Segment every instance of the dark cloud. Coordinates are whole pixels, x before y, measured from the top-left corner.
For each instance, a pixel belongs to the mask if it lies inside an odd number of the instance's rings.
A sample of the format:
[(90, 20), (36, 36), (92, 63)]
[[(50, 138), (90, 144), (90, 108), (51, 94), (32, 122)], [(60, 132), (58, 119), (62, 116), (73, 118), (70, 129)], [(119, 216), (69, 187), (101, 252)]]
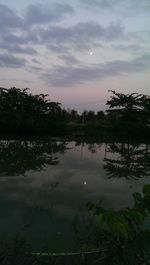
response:
[(70, 55), (61, 55), (57, 57), (62, 60), (66, 65), (72, 65), (80, 63), (79, 62), (74, 56)]
[(22, 19), (16, 14), (15, 13), (15, 12), (6, 6), (1, 4), (0, 5), (0, 30), (2, 31), (8, 29), (16, 28), (20, 28), (22, 25)]
[(4, 43), (0, 43), (0, 48), (9, 51), (7, 52), (12, 52), (18, 54), (22, 54), (33, 55), (37, 55), (37, 54), (36, 50), (31, 47), (23, 47), (17, 44), (14, 44), (6, 42)]
[(88, 6), (93, 7), (97, 7), (105, 9), (103, 8), (109, 8), (120, 2), (120, 0), (91, 0), (93, 1), (87, 0), (80, 0), (80, 4), (81, 3), (87, 6), (88, 8)]
[[(109, 44), (110, 48), (129, 51), (143, 52), (145, 48), (140, 50), (141, 44), (125, 44), (124, 40), (128, 41), (132, 40), (137, 43), (137, 38), (141, 38), (139, 43), (144, 43), (145, 46), (144, 38), (149, 41), (149, 30), (145, 33), (141, 32), (138, 33), (126, 34), (122, 25), (120, 22), (112, 23), (107, 26), (101, 26), (97, 21), (78, 22), (75, 24), (55, 24), (66, 17), (66, 15), (70, 15), (74, 14), (74, 9), (68, 4), (58, 3), (56, 4), (47, 5), (41, 4), (33, 4), (27, 7), (25, 12), (22, 17), (8, 7), (0, 4), (0, 46), (1, 50), (0, 59), (0, 67), (11, 67), (13, 68), (25, 66), (27, 62), (25, 59), (15, 56), (15, 54), (36, 56), (34, 62), (32, 57), (31, 59), (32, 65), (28, 65), (31, 71), (44, 73), (40, 64), (38, 68), (34, 63), (40, 63), (36, 61), (39, 50), (33, 45), (40, 45), (42, 53), (45, 47), (49, 52), (56, 53), (58, 58), (64, 63), (64, 66), (53, 67), (50, 71), (40, 75), (43, 79), (53, 86), (68, 86), (82, 83), (88, 81), (121, 74), (133, 72), (139, 72), (147, 69), (149, 62), (149, 57), (143, 57), (130, 61), (113, 61), (99, 65), (83, 66), (74, 56), (74, 52), (80, 52), (100, 47)], [(105, 9), (109, 8), (111, 9), (116, 7), (119, 8), (125, 6), (131, 7), (131, 3), (137, 8), (148, 9), (150, 5), (150, 2), (146, 1), (135, 0), (131, 1), (127, 0), (79, 0), (80, 3)], [(120, 43), (116, 44), (119, 39)]]
[(26, 60), (23, 58), (16, 57), (12, 55), (7, 53), (2, 53), (4, 54), (0, 54), (0, 67), (14, 68), (18, 68), (22, 67), (26, 65)]
[(9, 53), (27, 55), (37, 56), (37, 52), (34, 48), (34, 44), (38, 44), (36, 43), (38, 42), (36, 34), (32, 33), (33, 32), (29, 30), (28, 32), (23, 31), (22, 33), (17, 34), (13, 32), (3, 32), (0, 36), (0, 45), (1, 53), (4, 49), (5, 50)]
[(1, 39), (4, 40), (2, 41), (7, 43), (9, 42), (11, 44), (22, 44), (22, 45), (30, 43), (37, 43), (38, 41), (38, 37), (36, 33), (36, 30), (32, 31), (33, 30), (29, 29), (25, 31), (23, 31), (19, 34), (17, 34), (13, 32), (12, 33), (10, 32), (6, 32), (2, 34), (1, 35)]
[(35, 73), (40, 72), (40, 73), (45, 70), (41, 67), (33, 66), (30, 67), (28, 67), (28, 71), (31, 72), (31, 71)]
[(46, 82), (52, 86), (57, 87), (65, 87), (72, 86), (83, 83), (90, 80), (97, 79), (99, 74), (99, 68), (85, 67), (63, 66), (59, 66), (41, 75), (41, 78), (46, 81)]
[(127, 0), (90, 0), (79, 0), (79, 2), (85, 6), (91, 8), (98, 8), (103, 9), (120, 11), (122, 14), (122, 12), (127, 14), (128, 11), (128, 14), (133, 14), (133, 13), (137, 14), (137, 12), (144, 12), (142, 11), (149, 12), (150, 10), (150, 1), (148, 0)]
[(69, 27), (53, 26), (52, 26), (47, 29), (39, 29), (38, 33), (41, 42), (46, 43), (52, 42), (54, 44), (58, 44), (58, 42), (60, 46), (66, 44), (70, 44), (77, 47), (81, 46), (83, 47), (89, 45), (95, 41), (100, 40), (115, 40), (119, 38), (123, 38), (124, 34), (124, 30), (122, 26), (118, 23), (116, 24), (112, 24), (109, 26), (105, 28), (103, 27), (99, 24), (95, 22), (91, 21), (87, 22), (82, 22), (75, 25)]
[(39, 45), (42, 47), (47, 47), (47, 49), (54, 53), (62, 55), (69, 56), (62, 59), (68, 63), (69, 63), (68, 57), (70, 57), (71, 63), (76, 63), (74, 59), (75, 58), (71, 58), (69, 53), (73, 50), (77, 51), (90, 50), (90, 48), (94, 46), (96, 42), (104, 41), (111, 41), (125, 38), (124, 37), (124, 30), (121, 24), (112, 24), (107, 27), (103, 27), (98, 23), (92, 21), (90, 22), (78, 23), (72, 26), (68, 26), (68, 27), (52, 25), (47, 28), (39, 27), (35, 29), (30, 28), (28, 31), (24, 30), (18, 34), (14, 32), (5, 32), (1, 34), (0, 41), (0, 48), (4, 49), (10, 52), (22, 54), (37, 55), (37, 53), (33, 45)]
[(55, 21), (55, 22), (59, 21), (67, 15), (69, 14), (73, 15), (74, 11), (73, 7), (68, 4), (64, 4), (58, 3), (51, 5), (51, 6), (38, 3), (39, 4), (33, 4), (28, 6), (25, 11), (24, 16), (20, 16), (7, 6), (2, 4), (0, 4), (0, 29), (2, 30), (16, 28), (26, 29), (27, 30), (29, 25), (30, 26), (38, 24), (46, 24)]
[(130, 61), (126, 61), (118, 60), (105, 63), (100, 65), (84, 66), (71, 66), (73, 67), (67, 66), (60, 66), (56, 67), (41, 75), (42, 80), (43, 79), (49, 84), (56, 87), (74, 86), (75, 85), (84, 83), (88, 81), (99, 80), (106, 77), (109, 77), (132, 73), (141, 72), (145, 71), (150, 68), (150, 55), (148, 54), (147, 54), (140, 57)]
[(117, 45), (112, 45), (111, 47), (117, 50), (120, 50), (127, 51), (125, 50), (130, 51), (138, 51), (143, 50), (143, 47), (141, 45), (135, 44), (123, 45), (125, 44), (115, 44)]
[(36, 59), (32, 59), (32, 62), (36, 64), (40, 64), (41, 66), (41, 62), (40, 61)]
[(51, 44), (47, 44), (47, 49), (50, 50), (55, 53), (60, 54), (68, 54), (69, 53), (70, 47), (67, 47), (62, 44), (61, 45), (59, 44), (53, 44), (55, 45)]
[(133, 54), (137, 54), (136, 55), (142, 54), (147, 51), (148, 53), (150, 50), (150, 49), (147, 48), (140, 44), (114, 44), (110, 45), (110, 48), (118, 51), (119, 51), (131, 53), (130, 52)]
[(35, 4), (28, 6), (25, 16), (26, 23), (30, 25), (41, 24), (47, 24), (47, 23), (55, 21), (55, 22), (58, 21), (68, 14), (73, 14), (74, 12), (73, 8), (68, 4), (64, 4), (58, 3), (51, 6), (40, 4)]

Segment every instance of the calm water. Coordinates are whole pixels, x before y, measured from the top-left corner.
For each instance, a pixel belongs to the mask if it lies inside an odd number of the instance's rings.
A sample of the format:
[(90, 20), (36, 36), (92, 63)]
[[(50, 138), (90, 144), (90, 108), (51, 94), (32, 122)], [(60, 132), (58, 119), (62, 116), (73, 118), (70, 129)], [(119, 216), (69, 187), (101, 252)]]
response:
[(141, 192), (144, 184), (150, 183), (150, 145), (139, 143), (134, 144), (116, 143), (94, 143), (72, 142), (58, 140), (40, 141), (8, 141), (0, 140), (0, 238), (8, 239), (17, 235), (25, 237), (31, 244), (34, 250), (41, 250), (47, 247), (53, 251), (73, 250), (75, 246), (74, 220), (78, 215), (83, 216), (86, 210), (85, 206), (88, 201), (101, 202), (103, 207), (117, 209), (133, 205), (132, 194), (136, 191)]

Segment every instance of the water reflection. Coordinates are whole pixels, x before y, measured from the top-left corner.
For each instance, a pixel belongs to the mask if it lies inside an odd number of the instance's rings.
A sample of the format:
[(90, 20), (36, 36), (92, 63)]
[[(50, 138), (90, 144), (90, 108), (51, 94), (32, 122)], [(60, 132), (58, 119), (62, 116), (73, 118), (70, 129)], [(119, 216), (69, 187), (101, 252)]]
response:
[(43, 170), (49, 165), (56, 165), (60, 162), (59, 161), (57, 154), (59, 153), (63, 153), (65, 151), (66, 147), (66, 142), (46, 141), (22, 141), (16, 140), (18, 141), (0, 141), (0, 176), (12, 176), (25, 175), (26, 172), (30, 170), (34, 171), (38, 171)]
[[(117, 211), (110, 209), (106, 209), (100, 204), (96, 204), (91, 202), (87, 203), (87, 210), (86, 215), (81, 212), (74, 220), (73, 225), (75, 233), (76, 247), (73, 251), (66, 251), (66, 255), (60, 251), (51, 257), (50, 255), (46, 256), (41, 256), (41, 260), (37, 260), (37, 256), (32, 257), (35, 258), (32, 263), (30, 258), (23, 264), (63, 264), (61, 265), (69, 264), (96, 265), (94, 264), (105, 265), (131, 265), (135, 264), (139, 265), (150, 264), (150, 221), (149, 217), (150, 209), (150, 185), (144, 185), (142, 193), (133, 193), (133, 200), (134, 202), (133, 207), (124, 208)], [(5, 264), (5, 257), (7, 257), (7, 264), (22, 264), (22, 259), (26, 261), (26, 257), (25, 253), (32, 253), (33, 251), (29, 241), (24, 241), (24, 237), (21, 245), (19, 240), (9, 240), (5, 245), (0, 240), (0, 258), (3, 264)], [(49, 253), (56, 252), (58, 250), (47, 248), (45, 238), (41, 238), (45, 244), (41, 250), (41, 252), (47, 252)], [(47, 212), (43, 212), (39, 209), (38, 215), (36, 211), (36, 220), (40, 220), (44, 214), (45, 216)], [(49, 226), (49, 233), (52, 229), (51, 224), (53, 217), (50, 215), (46, 225)], [(58, 241), (63, 244), (62, 237), (62, 232), (58, 229), (57, 234)], [(55, 236), (51, 233), (49, 235), (49, 239), (54, 245)], [(26, 229), (32, 225), (32, 219), (28, 224), (27, 222), (23, 229)], [(62, 231), (65, 236), (63, 240), (65, 240), (68, 232), (69, 232), (68, 228)], [(14, 262), (16, 255), (20, 262)], [(68, 261), (68, 254), (70, 255), (70, 259)], [(40, 225), (45, 225), (45, 223), (40, 223)], [(30, 209), (32, 214), (33, 210), (34, 209)], [(68, 241), (69, 245), (72, 242)], [(38, 233), (40, 228), (38, 227)], [(73, 253), (79, 253), (76, 255)], [(60, 263), (60, 257), (62, 258)]]
[(137, 144), (116, 143), (112, 143), (110, 144), (106, 144), (105, 149), (104, 165), (104, 169), (105, 169), (109, 178), (117, 178), (124, 177), (128, 179), (131, 178), (141, 178), (150, 176), (150, 145), (148, 144), (141, 144), (143, 145)]
[[(31, 243), (32, 247), (36, 250), (41, 249), (43, 245), (47, 245), (52, 251), (53, 247), (57, 251), (74, 251), (74, 235), (72, 227), (72, 223), (75, 215), (84, 211), (85, 204), (88, 200), (95, 202), (102, 201), (104, 209), (111, 208), (117, 210), (132, 206), (132, 193), (136, 191), (141, 192), (143, 185), (149, 182), (149, 178), (144, 177), (150, 175), (150, 154), (149, 145), (137, 144), (128, 145), (123, 143), (111, 143), (107, 144), (103, 143), (84, 142), (80, 141), (76, 142), (58, 141), (51, 140), (47, 141), (0, 141), (0, 176), (15, 176), (10, 178), (0, 177), (0, 236), (5, 238), (16, 233), (25, 235)], [(113, 166), (120, 166), (119, 178), (117, 174), (118, 170), (104, 168), (109, 162)], [(23, 175), (29, 176), (24, 179)], [(132, 183), (132, 188), (129, 187)]]
[[(46, 169), (50, 165), (59, 165), (59, 153), (63, 154), (67, 148), (75, 149), (76, 147), (80, 147), (80, 159), (84, 159), (89, 152), (94, 159), (99, 156), (104, 162), (103, 166), (106, 173), (109, 178), (119, 178), (124, 177), (128, 179), (141, 178), (150, 176), (150, 145), (148, 144), (107, 143), (105, 144), (101, 143), (87, 142), (77, 141), (71, 145), (66, 141), (56, 141), (52, 140), (44, 141), (23, 141), (16, 140), (12, 141), (0, 141), (0, 176), (14, 176), (25, 175), (27, 171), (31, 170), (35, 172), (41, 171)], [(81, 164), (81, 160), (79, 163)]]

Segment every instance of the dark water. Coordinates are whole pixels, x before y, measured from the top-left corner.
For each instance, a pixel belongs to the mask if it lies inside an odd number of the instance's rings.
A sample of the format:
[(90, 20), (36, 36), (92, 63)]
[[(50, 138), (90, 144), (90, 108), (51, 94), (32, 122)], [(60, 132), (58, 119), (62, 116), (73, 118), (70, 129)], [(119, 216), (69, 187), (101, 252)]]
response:
[(77, 216), (84, 216), (86, 210), (85, 206), (88, 201), (96, 202), (100, 202), (104, 208), (121, 209), (127, 206), (132, 206), (133, 202), (132, 194), (136, 191), (141, 192), (144, 184), (150, 184), (150, 144), (140, 143), (98, 143), (70, 142), (63, 140), (35, 141), (23, 141), (17, 140), (8, 141), (0, 140), (0, 238), (6, 240), (16, 235), (25, 237), (30, 243), (35, 251), (48, 249), (51, 251), (70, 251), (75, 249), (76, 236), (74, 230), (74, 223)]

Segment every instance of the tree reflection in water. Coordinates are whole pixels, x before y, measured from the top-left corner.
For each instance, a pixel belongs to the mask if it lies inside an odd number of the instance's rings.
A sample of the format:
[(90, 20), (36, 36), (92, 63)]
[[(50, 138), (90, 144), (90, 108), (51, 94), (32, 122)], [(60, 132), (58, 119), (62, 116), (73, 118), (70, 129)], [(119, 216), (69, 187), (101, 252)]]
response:
[[(150, 264), (150, 219), (149, 215), (150, 211), (150, 186), (146, 185), (143, 189), (143, 194), (137, 193), (133, 193), (133, 200), (134, 204), (132, 208), (126, 208), (116, 211), (112, 209), (104, 209), (101, 204), (97, 205), (90, 202), (87, 207), (90, 218), (85, 217), (81, 221), (81, 215), (74, 220), (74, 226), (77, 237), (78, 248), (82, 251), (98, 249), (106, 250), (102, 261), (100, 253), (90, 261), (87, 260), (86, 264), (124, 265), (145, 264)], [(12, 176), (25, 175), (28, 170), (43, 170), (49, 165), (57, 165), (59, 161), (58, 153), (62, 153), (66, 150), (67, 142), (45, 141), (20, 141), (0, 141), (0, 176)], [(104, 162), (105, 169), (109, 177), (141, 178), (150, 176), (150, 145), (144, 144), (140, 145), (136, 144), (114, 143), (109, 144), (105, 144)], [(52, 218), (53, 207), (44, 206), (44, 208), (38, 205), (38, 217), (47, 214)], [(29, 215), (25, 216), (26, 221), (23, 227), (24, 231), (34, 224), (34, 219), (32, 219), (32, 213), (33, 209), (31, 207), (31, 213), (27, 211)], [(88, 150), (94, 155), (100, 147), (103, 153), (104, 144), (97, 144), (89, 143)], [(59, 183), (50, 183), (50, 193), (56, 188)], [(81, 152), (85, 145), (77, 142), (76, 145), (81, 145)], [(79, 264), (77, 261), (71, 264)], [(42, 191), (45, 197), (45, 190)]]
[(43, 170), (49, 165), (55, 165), (59, 164), (58, 153), (62, 153), (65, 151), (66, 147), (66, 142), (46, 141), (25, 141), (19, 140), (9, 141), (5, 141), (1, 140), (0, 143), (0, 176), (12, 176), (25, 175), (26, 172), (30, 170), (38, 171)]
[(140, 145), (138, 144), (132, 145), (134, 144), (120, 143), (112, 143), (110, 144), (106, 144), (105, 149), (104, 165), (104, 169), (105, 169), (109, 178), (113, 178), (112, 177), (116, 178), (124, 177), (128, 179), (133, 178), (141, 178), (150, 176), (150, 145), (148, 144), (144, 144)]

